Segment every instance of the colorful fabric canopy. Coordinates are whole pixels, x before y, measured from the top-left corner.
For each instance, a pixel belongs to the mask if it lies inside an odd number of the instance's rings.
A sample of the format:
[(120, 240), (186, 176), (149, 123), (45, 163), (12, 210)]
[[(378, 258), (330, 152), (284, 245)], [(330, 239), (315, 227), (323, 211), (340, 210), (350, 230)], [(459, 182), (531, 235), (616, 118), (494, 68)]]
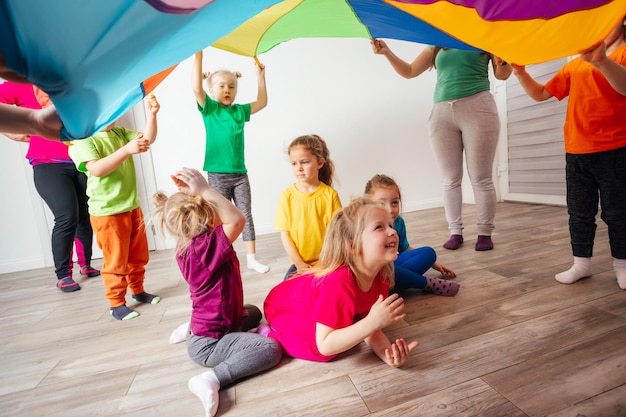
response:
[(135, 105), (167, 74), (167, 70), (207, 46), (278, 0), (111, 0), (95, 1), (73, 0), (3, 0), (0, 4), (0, 53), (7, 68), (43, 90), (50, 96), (65, 126), (62, 134), (65, 140), (86, 137), (114, 121)]
[(394, 6), (473, 46), (501, 57), (506, 61), (524, 65), (543, 62), (576, 54), (593, 46), (604, 40), (617, 23), (626, 15), (626, 0), (446, 0), (383, 0)]
[(9, 70), (48, 93), (65, 125), (62, 135), (66, 140), (88, 136), (118, 118), (138, 102), (160, 82), (176, 64), (209, 45), (240, 54), (255, 56), (293, 38), (330, 37), (388, 38), (461, 49), (478, 49), (491, 52), (512, 63), (523, 64), (537, 63), (575, 54), (601, 42), (626, 13), (626, 0), (284, 0), (111, 0), (95, 1), (73, 0), (2, 0), (0, 4), (0, 69), (3, 62)]
[(474, 49), (474, 48), (425, 22), (380, 0), (285, 0), (261, 12), (224, 37), (215, 42), (212, 46), (224, 50), (247, 56), (255, 56), (266, 52), (282, 42), (297, 38), (388, 38), (428, 44), (432, 44), (461, 49)]

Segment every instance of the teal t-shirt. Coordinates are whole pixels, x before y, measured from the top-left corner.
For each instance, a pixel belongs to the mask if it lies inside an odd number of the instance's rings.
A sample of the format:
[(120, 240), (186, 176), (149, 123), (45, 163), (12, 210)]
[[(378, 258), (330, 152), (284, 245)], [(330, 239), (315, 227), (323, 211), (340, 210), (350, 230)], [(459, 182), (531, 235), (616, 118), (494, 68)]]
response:
[(476, 51), (469, 51), (454, 49), (441, 49), (437, 54), (435, 62), (437, 74), (437, 80), (434, 93), (434, 102), (450, 101), (470, 96), (485, 91), (489, 91), (490, 85), (488, 74), (488, 66), (490, 59), (490, 54)]
[(244, 125), (250, 118), (251, 104), (234, 104), (228, 107), (224, 107), (207, 95), (205, 95), (204, 107), (197, 106), (202, 115), (206, 134), (206, 145), (204, 163), (204, 170), (213, 173), (245, 174), (247, 172), (244, 159)]
[(399, 241), (398, 244), (398, 252), (401, 253), (407, 250), (410, 245), (407, 238), (406, 228), (404, 220), (399, 214), (394, 221), (393, 226), (394, 230), (397, 232)]
[(87, 173), (87, 189), (89, 213), (94, 216), (108, 216), (128, 212), (140, 206), (137, 189), (135, 166), (132, 156), (128, 157), (118, 168), (108, 175), (101, 177), (96, 177), (88, 172), (84, 164), (90, 161), (101, 159), (113, 153), (125, 145), (136, 137), (137, 132), (121, 127), (114, 127), (110, 130), (99, 132), (92, 136), (82, 140), (78, 140), (69, 146), (69, 154), (79, 171)]

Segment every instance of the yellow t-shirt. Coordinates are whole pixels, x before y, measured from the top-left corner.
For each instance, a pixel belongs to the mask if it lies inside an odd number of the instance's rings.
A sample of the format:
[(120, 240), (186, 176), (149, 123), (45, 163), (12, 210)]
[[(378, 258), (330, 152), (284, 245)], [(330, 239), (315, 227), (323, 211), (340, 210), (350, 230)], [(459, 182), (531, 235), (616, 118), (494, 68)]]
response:
[(320, 183), (319, 187), (311, 193), (303, 193), (293, 184), (281, 193), (277, 209), (274, 226), (276, 230), (289, 232), (290, 236), (303, 260), (312, 265), (317, 262), (321, 250), (326, 228), (333, 216), (342, 206), (337, 191), (324, 183)]

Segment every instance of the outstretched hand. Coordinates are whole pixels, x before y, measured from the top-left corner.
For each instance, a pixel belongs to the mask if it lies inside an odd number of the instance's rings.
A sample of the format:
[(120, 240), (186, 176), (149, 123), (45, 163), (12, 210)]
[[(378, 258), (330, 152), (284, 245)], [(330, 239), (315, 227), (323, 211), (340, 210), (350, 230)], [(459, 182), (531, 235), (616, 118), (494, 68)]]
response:
[(456, 274), (453, 270), (438, 262), (435, 262), (432, 267), (432, 268), (436, 270), (442, 274), (442, 276), (448, 276), (452, 278), (456, 278)]
[(601, 42), (600, 44), (596, 45), (589, 49), (584, 51), (580, 51), (580, 57), (584, 60), (596, 66), (599, 63), (607, 58), (606, 51), (606, 46), (605, 42)]
[(408, 360), (410, 356), (410, 352), (414, 349), (419, 345), (419, 341), (414, 341), (408, 344), (405, 340), (400, 338), (391, 344), (391, 349), (385, 349), (385, 357), (387, 364), (393, 367), (399, 367), (403, 365)]
[(384, 54), (388, 49), (387, 45), (383, 40), (377, 39), (372, 39), (371, 38), (370, 43), (372, 46), (373, 52), (376, 54)]
[(150, 141), (145, 138), (144, 137), (143, 133), (138, 133), (136, 137), (125, 145), (125, 148), (129, 155), (136, 154), (146, 152), (150, 149)]
[(184, 192), (190, 194), (201, 194), (205, 190), (209, 188), (209, 185), (206, 179), (198, 170), (185, 167), (175, 173), (171, 177), (180, 192)]

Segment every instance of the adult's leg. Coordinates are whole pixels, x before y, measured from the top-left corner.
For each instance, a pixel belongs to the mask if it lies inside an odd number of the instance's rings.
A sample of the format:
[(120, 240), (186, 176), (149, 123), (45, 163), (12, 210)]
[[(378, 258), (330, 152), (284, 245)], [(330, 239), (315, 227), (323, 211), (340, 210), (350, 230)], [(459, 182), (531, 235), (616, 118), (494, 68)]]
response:
[(443, 185), (443, 199), (445, 214), (451, 235), (462, 235), (463, 226), (462, 217), (462, 190), (461, 186), (463, 173), (463, 146), (461, 132), (453, 119), (453, 102), (442, 102), (434, 104), (428, 123), (430, 142), (441, 173)]
[(64, 163), (62, 164), (38, 164), (33, 167), (34, 183), (37, 191), (50, 209), (54, 217), (54, 224), (51, 241), (52, 252), (56, 273), (58, 280), (72, 275), (71, 252), (79, 218), (79, 205), (75, 190), (73, 177), (76, 171), (74, 164)]
[(462, 131), (463, 144), (468, 172), (474, 194), (477, 216), (477, 230), (479, 236), (491, 236), (494, 226), (496, 207), (496, 194), (493, 182), (493, 166), (500, 130), (500, 124), (495, 101), (490, 92), (483, 92), (457, 101), (454, 106), (455, 112), (455, 118), (458, 122)]

